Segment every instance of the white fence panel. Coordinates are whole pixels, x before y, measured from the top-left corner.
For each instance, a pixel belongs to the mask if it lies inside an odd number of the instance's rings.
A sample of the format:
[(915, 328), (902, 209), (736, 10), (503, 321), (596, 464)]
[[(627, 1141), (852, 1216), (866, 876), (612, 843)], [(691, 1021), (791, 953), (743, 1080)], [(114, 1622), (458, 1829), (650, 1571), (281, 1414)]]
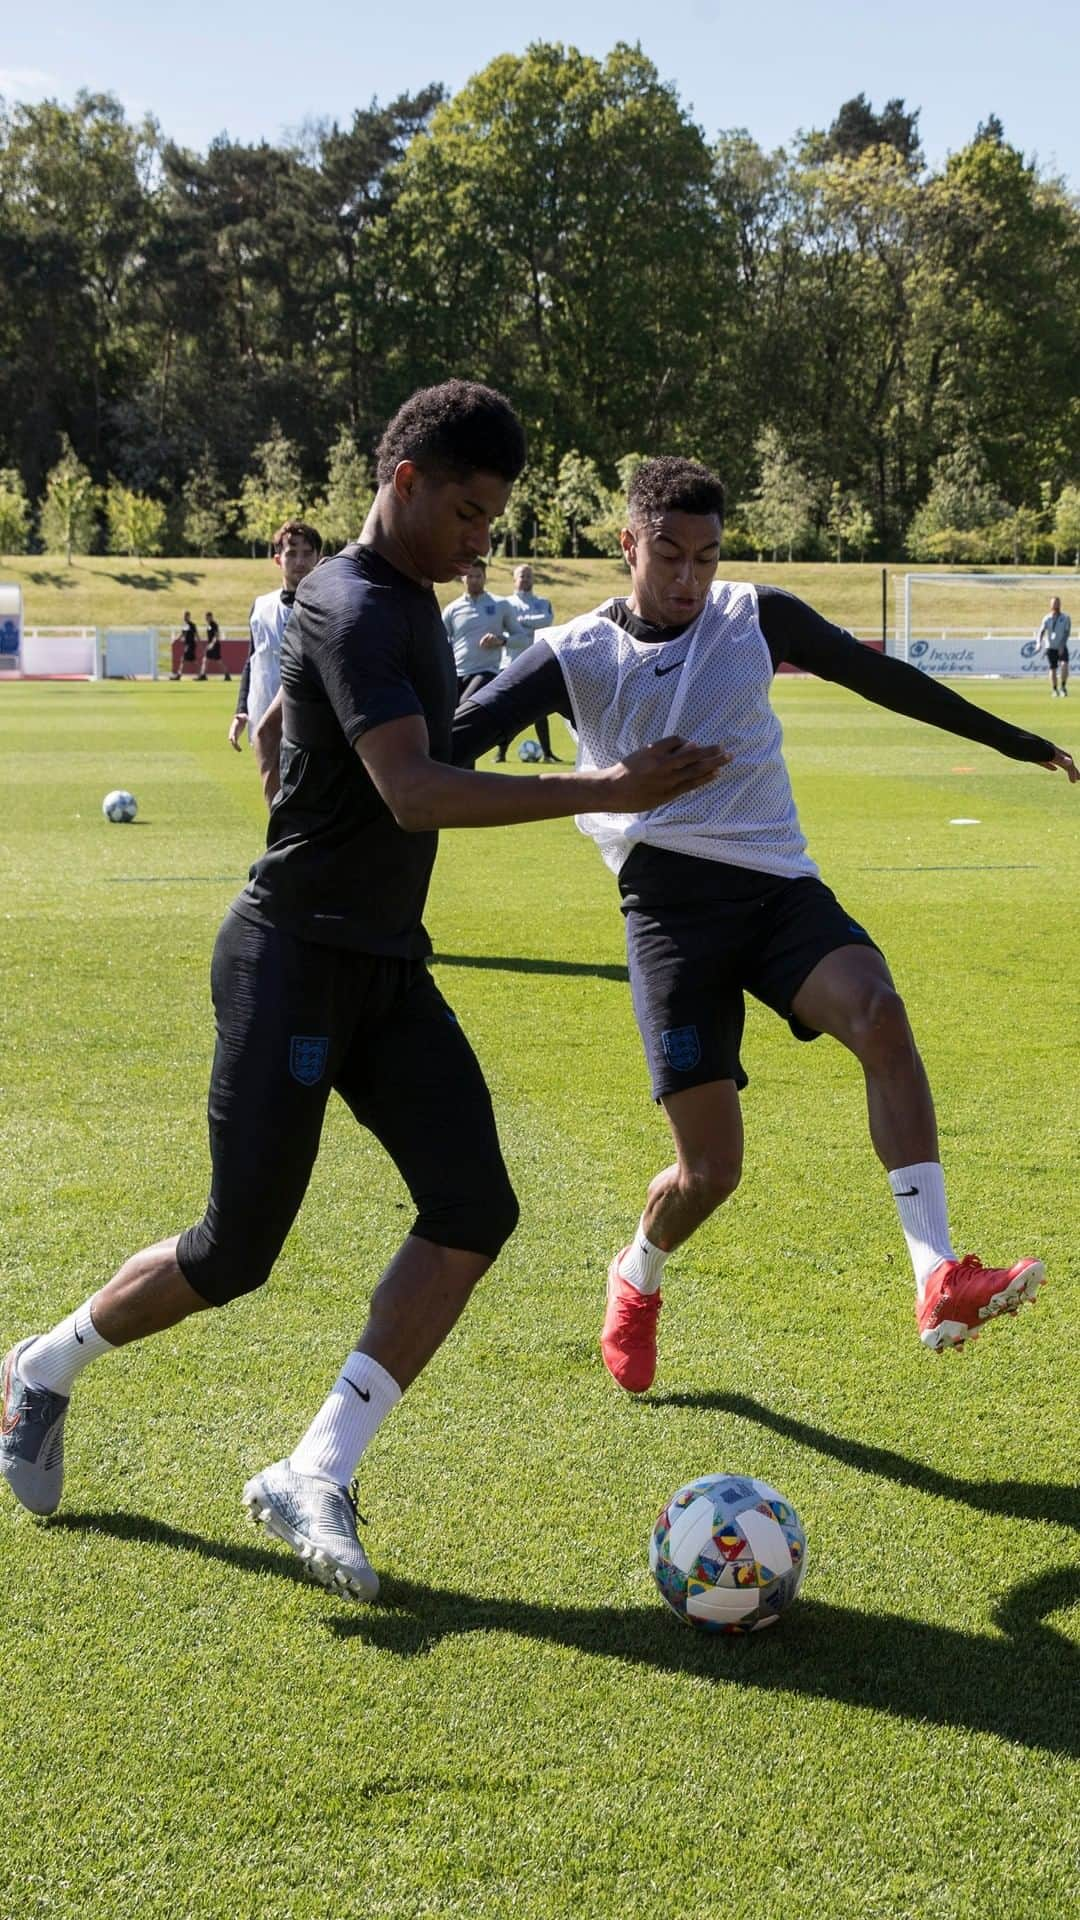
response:
[(102, 652), (103, 672), (105, 678), (158, 677), (158, 655), (159, 639), (157, 627), (149, 627), (138, 629), (109, 629), (105, 631)]
[(23, 628), (20, 669), (23, 677), (97, 678), (99, 671), (97, 628)]

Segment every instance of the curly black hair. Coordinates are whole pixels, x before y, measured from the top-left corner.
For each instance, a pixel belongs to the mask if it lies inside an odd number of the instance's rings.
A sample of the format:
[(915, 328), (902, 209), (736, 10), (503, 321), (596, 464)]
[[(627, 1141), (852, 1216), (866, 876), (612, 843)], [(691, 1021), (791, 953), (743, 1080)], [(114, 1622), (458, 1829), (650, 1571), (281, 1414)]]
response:
[(462, 481), (475, 470), (495, 474), (509, 482), (516, 479), (524, 466), (527, 453), (524, 430), (504, 395), (476, 382), (454, 379), (412, 394), (388, 423), (377, 448), (377, 481), (380, 486), (389, 482), (401, 460), (411, 460), (424, 472)]
[(699, 463), (681, 457), (663, 456), (644, 461), (634, 475), (628, 490), (628, 519), (632, 526), (640, 526), (666, 512), (675, 511), (704, 515), (716, 513), (723, 524), (725, 503), (724, 487), (718, 476)]

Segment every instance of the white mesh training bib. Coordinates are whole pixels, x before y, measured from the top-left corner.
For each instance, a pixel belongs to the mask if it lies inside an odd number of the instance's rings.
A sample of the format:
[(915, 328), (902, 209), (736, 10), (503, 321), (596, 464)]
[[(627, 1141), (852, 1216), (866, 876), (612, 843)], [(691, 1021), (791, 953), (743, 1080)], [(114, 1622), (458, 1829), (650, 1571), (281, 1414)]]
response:
[(758, 618), (757, 594), (751, 584), (716, 582), (698, 619), (678, 638), (660, 642), (640, 641), (597, 611), (545, 632), (544, 639), (557, 655), (568, 689), (578, 737), (577, 765), (580, 771), (607, 767), (666, 736), (676, 734), (697, 744), (720, 744), (735, 757), (712, 783), (643, 815), (600, 813), (578, 816), (575, 824), (596, 842), (607, 865), (617, 873), (634, 845), (643, 842), (680, 853), (788, 877), (817, 874), (801, 832), (782, 752), (782, 729), (769, 701), (773, 664)]

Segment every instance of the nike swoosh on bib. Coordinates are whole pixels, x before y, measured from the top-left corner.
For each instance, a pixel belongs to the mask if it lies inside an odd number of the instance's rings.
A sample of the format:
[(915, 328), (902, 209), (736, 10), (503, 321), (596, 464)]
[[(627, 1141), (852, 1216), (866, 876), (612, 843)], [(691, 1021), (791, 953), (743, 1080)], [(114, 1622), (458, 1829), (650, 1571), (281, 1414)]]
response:
[(677, 670), (686, 662), (682, 659), (667, 666), (662, 666), (658, 664), (655, 669), (655, 673), (659, 677)]

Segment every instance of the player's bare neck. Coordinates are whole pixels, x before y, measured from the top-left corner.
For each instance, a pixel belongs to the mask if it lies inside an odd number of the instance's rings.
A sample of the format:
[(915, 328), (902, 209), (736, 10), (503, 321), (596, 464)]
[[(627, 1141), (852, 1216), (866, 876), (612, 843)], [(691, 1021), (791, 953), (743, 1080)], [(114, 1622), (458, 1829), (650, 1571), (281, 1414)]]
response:
[(360, 535), (360, 543), (371, 548), (398, 571), (424, 588), (429, 588), (434, 584), (415, 559), (408, 543), (390, 510), (382, 505), (377, 496)]

